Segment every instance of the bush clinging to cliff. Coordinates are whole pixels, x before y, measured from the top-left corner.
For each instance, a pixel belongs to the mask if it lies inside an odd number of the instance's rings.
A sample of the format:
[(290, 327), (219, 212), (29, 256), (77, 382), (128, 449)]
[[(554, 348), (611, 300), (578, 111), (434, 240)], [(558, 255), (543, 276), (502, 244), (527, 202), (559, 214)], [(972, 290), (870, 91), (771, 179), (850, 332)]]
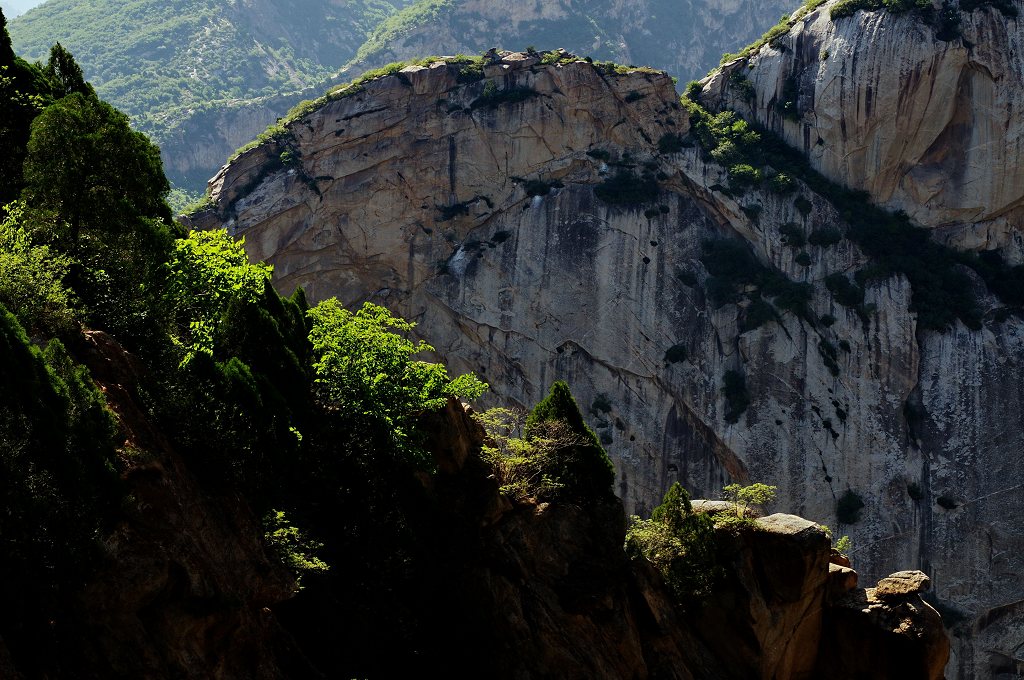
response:
[(707, 515), (693, 512), (688, 492), (676, 481), (665, 495), (662, 504), (655, 508), (650, 519), (632, 518), (626, 537), (625, 550), (631, 559), (646, 559), (659, 571), (678, 603), (684, 606), (695, 603), (710, 593), (721, 571), (716, 556), (714, 525), (712, 519)]

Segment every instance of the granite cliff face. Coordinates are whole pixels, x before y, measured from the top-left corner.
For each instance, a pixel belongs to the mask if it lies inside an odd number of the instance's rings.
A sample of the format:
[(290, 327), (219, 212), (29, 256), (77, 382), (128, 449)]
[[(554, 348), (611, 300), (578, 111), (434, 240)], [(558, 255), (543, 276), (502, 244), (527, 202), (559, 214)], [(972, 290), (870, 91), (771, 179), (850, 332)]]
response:
[[(1024, 102), (1024, 62), (1020, 59), (1024, 38), (1017, 21), (990, 6), (956, 14), (956, 22), (928, 21), (913, 13), (893, 16), (886, 12), (862, 12), (832, 22), (827, 5), (809, 14), (788, 33), (748, 59), (736, 60), (717, 72), (706, 86), (707, 99), (720, 108), (731, 108), (779, 133), (793, 146), (802, 150), (817, 170), (837, 181), (869, 192), (875, 202), (907, 213), (920, 225), (938, 229), (940, 237), (970, 250), (1001, 248), (1021, 259), (1021, 223), (1024, 207), (1024, 149), (1019, 112)], [(739, 75), (754, 88), (740, 93), (735, 84)]]
[[(285, 292), (302, 285), (313, 300), (335, 295), (351, 306), (372, 299), (419, 323), (419, 331), (456, 370), (474, 370), (491, 383), (495, 401), (532, 405), (556, 377), (568, 380), (616, 464), (618, 491), (629, 511), (644, 514), (676, 479), (699, 495), (714, 495), (730, 480), (761, 480), (780, 485), (780, 504), (851, 535), (861, 572), (871, 580), (912, 565), (928, 573), (955, 635), (950, 677), (997, 677), (1020, 667), (1022, 536), (1022, 434), (1024, 323), (974, 279), (984, 320), (976, 331), (958, 322), (944, 333), (919, 326), (908, 279), (900, 274), (866, 285), (863, 314), (839, 304), (824, 282), (828, 275), (862, 269), (872, 260), (844, 234), (850, 227), (829, 200), (798, 181), (793, 193), (727, 191), (729, 173), (690, 141), (691, 122), (666, 75), (639, 71), (616, 73), (575, 59), (544, 67), (528, 54), (496, 56), (477, 83), (460, 83), (459, 67), (439, 62), (376, 80), (293, 123), (290, 136), (248, 151), (211, 181), (214, 208), (191, 218), (198, 227), (228, 226), (256, 257), (274, 263), (276, 284)], [(809, 314), (774, 311), (776, 320), (755, 326), (751, 300), (717, 306), (710, 301), (707, 241), (738, 243), (755, 255), (760, 267), (810, 287)], [(914, 211), (906, 178), (917, 158), (886, 150), (885, 136), (875, 138), (872, 158), (897, 156), (907, 168), (873, 189), (877, 200), (939, 227), (928, 215), (966, 215), (968, 191), (954, 182), (934, 208)], [(968, 214), (991, 224), (1000, 238), (954, 240), (963, 247), (996, 247), (1013, 262), (1020, 231), (1011, 211), (985, 208)], [(970, 172), (989, 171), (990, 195), (1010, 196), (999, 177), (1019, 172), (1006, 155), (1013, 141)], [(857, 21), (896, 35), (915, 19), (880, 12), (833, 22), (830, 35)], [(805, 236), (828, 226), (839, 238), (795, 250), (779, 225), (794, 225)], [(837, 78), (829, 91), (846, 118), (862, 116), (862, 137), (890, 123), (844, 108), (857, 97), (836, 93)], [(993, 9), (962, 14), (965, 26), (1001, 26), (1008, 40), (1020, 40), (1017, 24), (986, 19)], [(998, 107), (976, 110), (974, 130), (992, 130), (1013, 114)], [(812, 12), (785, 40), (805, 42), (828, 16)], [(948, 42), (906, 41), (900, 60), (931, 47), (936, 56), (952, 52)], [(873, 95), (873, 111), (901, 111), (899, 87)], [(862, 498), (864, 511), (837, 518), (837, 501)], [(793, 52), (767, 47), (750, 60), (793, 59)], [(730, 91), (714, 78), (704, 88), (710, 98)], [(741, 375), (750, 402), (745, 411), (734, 379)], [(940, 82), (946, 73), (935, 67), (917, 77)], [(791, 131), (761, 107), (756, 114)], [(969, 233), (976, 222), (961, 222), (957, 233)], [(755, 87), (764, 102), (768, 76)], [(865, 168), (863, 183), (878, 175)]]

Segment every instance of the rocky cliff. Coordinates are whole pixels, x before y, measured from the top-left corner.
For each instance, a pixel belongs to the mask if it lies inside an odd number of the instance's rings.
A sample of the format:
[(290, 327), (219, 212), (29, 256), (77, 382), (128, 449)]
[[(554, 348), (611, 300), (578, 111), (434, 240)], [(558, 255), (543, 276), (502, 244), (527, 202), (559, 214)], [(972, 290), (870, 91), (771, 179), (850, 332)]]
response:
[(705, 74), (726, 50), (754, 38), (794, 4), (789, 0), (689, 0), (685, 3), (645, 2), (549, 2), (512, 4), (487, 0), (343, 2), (339, 0), (293, 0), (287, 5), (256, 0), (214, 3), (203, 0), (181, 1), (169, 15), (164, 1), (140, 1), (127, 13), (119, 2), (76, 3), (65, 0), (50, 0), (45, 6), (11, 23), (11, 34), (20, 52), (30, 59), (44, 59), (52, 44), (58, 40), (73, 52), (101, 96), (130, 115), (135, 126), (150, 135), (161, 148), (167, 174), (175, 185), (197, 192), (228, 156), (305, 98), (315, 96), (327, 86), (392, 61), (432, 54), (474, 54), (501, 45), (562, 45), (595, 58), (658, 66), (686, 80)]
[[(700, 132), (664, 74), (600, 67), (568, 57), (542, 66), (534, 55), (497, 55), (473, 83), (453, 63), (416, 66), (342, 94), (292, 124), (288, 135), (245, 153), (211, 180), (214, 207), (192, 222), (245, 236), (250, 254), (274, 263), (276, 284), (285, 291), (302, 285), (314, 300), (337, 294), (347, 305), (373, 299), (420, 323), (419, 331), (452, 366), (482, 374), (502, 403), (533, 404), (555, 377), (569, 380), (616, 464), (618, 491), (629, 511), (644, 514), (676, 479), (698, 494), (715, 494), (730, 480), (759, 480), (779, 484), (781, 505), (826, 521), (853, 538), (858, 565), (872, 580), (912, 564), (928, 573), (955, 636), (950, 676), (982, 677), (1011, 672), (1020, 665), (1021, 596), (1020, 466), (1024, 321), (963, 264), (947, 266), (976, 295), (977, 319), (939, 330), (919, 318), (918, 291), (901, 272), (851, 281), (849, 275), (875, 264), (869, 243), (852, 239), (855, 215), (811, 176), (774, 190), (765, 182), (743, 192), (731, 169), (699, 146)], [(919, 52), (950, 54), (950, 42), (897, 41), (922, 16), (867, 13), (829, 23), (828, 3), (795, 24), (785, 41), (811, 41), (815, 25), (832, 37), (864, 22), (893, 37), (874, 64), (901, 63)], [(1016, 262), (1019, 227), (1005, 210), (986, 208), (969, 214), (1004, 226), (999, 239), (955, 239), (961, 247), (996, 247), (1007, 262)], [(1000, 178), (1017, 172), (1008, 155), (1013, 140), (970, 171), (991, 173), (983, 185), (1008, 195)], [(998, 21), (992, 8), (960, 13), (965, 32), (975, 24), (1002, 31), (1004, 43), (1020, 39), (1017, 22)], [(800, 50), (768, 45), (751, 59), (750, 77)], [(903, 86), (872, 91), (872, 111), (901, 111)], [(1013, 114), (997, 106), (976, 108), (974, 130), (992, 130)], [(753, 85), (763, 121), (797, 134), (767, 111), (768, 75)], [(884, 205), (908, 208), (916, 193), (891, 187), (875, 196)], [(837, 77), (828, 91), (847, 118), (872, 115), (845, 111), (857, 97), (834, 92), (840, 85), (861, 86)], [(964, 216), (966, 190), (948, 189), (942, 210)], [(873, 154), (916, 167), (913, 154), (887, 151), (882, 135)], [(710, 102), (730, 92), (717, 75), (704, 88)], [(831, 170), (811, 151), (811, 163), (840, 180), (841, 163)], [(948, 76), (938, 66), (915, 77), (938, 82)], [(891, 124), (882, 118), (862, 124), (863, 136)], [(939, 209), (907, 210), (928, 225)], [(864, 298), (853, 303), (842, 293), (852, 285)], [(913, 250), (900, 263), (914, 265)]]
[[(832, 179), (869, 192), (876, 203), (907, 212), (917, 224), (937, 229), (941, 238), (965, 249), (1000, 249), (1021, 260), (1021, 224), (1024, 201), (1024, 143), (1017, 114), (1024, 102), (1024, 62), (1019, 58), (1024, 38), (1017, 21), (992, 6), (927, 18), (914, 13), (893, 16), (886, 12), (862, 12), (833, 21), (826, 6), (807, 15), (787, 33), (749, 58), (734, 61), (716, 73), (706, 87), (706, 99), (716, 107), (736, 110), (783, 136), (789, 144), (802, 150), (814, 167)], [(752, 86), (738, 89), (739, 79)]]

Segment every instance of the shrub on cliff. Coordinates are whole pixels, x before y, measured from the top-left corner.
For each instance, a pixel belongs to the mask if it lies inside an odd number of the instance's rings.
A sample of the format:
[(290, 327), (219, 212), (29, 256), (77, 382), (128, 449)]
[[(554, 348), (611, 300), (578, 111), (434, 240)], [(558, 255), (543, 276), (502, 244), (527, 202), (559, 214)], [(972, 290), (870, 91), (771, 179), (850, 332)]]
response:
[(746, 515), (748, 508), (763, 506), (769, 503), (776, 497), (777, 486), (760, 483), (755, 483), (748, 485), (734, 483), (723, 487), (723, 495), (730, 501), (735, 504), (737, 517), (742, 517)]
[(621, 169), (596, 187), (595, 194), (603, 202), (614, 205), (637, 205), (652, 202), (658, 197), (659, 188), (655, 176), (646, 172), (641, 176), (637, 176), (633, 171)]
[(837, 518), (841, 524), (854, 524), (860, 520), (861, 511), (865, 506), (863, 499), (858, 493), (848, 488), (837, 501), (836, 508), (836, 512)]
[(244, 248), (244, 239), (234, 240), (222, 229), (212, 231), (190, 232), (186, 238), (176, 240), (168, 267), (169, 274), (164, 295), (173, 317), (172, 337), (184, 352), (183, 364), (191, 361), (197, 353), (213, 354), (213, 339), (222, 314), (233, 300), (253, 301), (263, 294), (265, 283), (270, 280), (273, 268), (262, 263), (251, 264)]
[(710, 593), (721, 571), (716, 556), (714, 525), (709, 515), (693, 513), (688, 492), (677, 482), (670, 487), (661, 504), (655, 508), (650, 519), (632, 518), (626, 537), (625, 550), (631, 559), (646, 559), (658, 570), (675, 597), (677, 603), (684, 606), (696, 602)]
[(894, 14), (904, 13), (911, 10), (930, 11), (933, 7), (931, 0), (844, 0), (831, 7), (830, 16), (833, 20), (844, 17), (851, 16), (859, 10), (871, 11), (886, 9)]
[(524, 411), (500, 408), (495, 408), (475, 415), (475, 419), (485, 428), (490, 442), (482, 447), (481, 456), (490, 467), (499, 485), (499, 491), (515, 500), (535, 499), (542, 500), (556, 500), (567, 485), (561, 480), (561, 451), (568, 448), (587, 445), (587, 439), (571, 429), (567, 423), (557, 420), (546, 421), (535, 426), (529, 439), (521, 436), (527, 415)]

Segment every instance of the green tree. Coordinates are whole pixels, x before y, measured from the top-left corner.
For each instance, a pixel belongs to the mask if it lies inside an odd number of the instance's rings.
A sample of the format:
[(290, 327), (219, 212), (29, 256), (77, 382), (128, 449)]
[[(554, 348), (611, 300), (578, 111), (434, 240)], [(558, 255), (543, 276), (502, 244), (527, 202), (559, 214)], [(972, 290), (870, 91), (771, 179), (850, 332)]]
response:
[(528, 440), (541, 434), (543, 424), (553, 421), (565, 422), (571, 432), (577, 435), (581, 443), (559, 448), (555, 454), (557, 458), (558, 478), (568, 493), (590, 498), (608, 498), (613, 495), (612, 486), (615, 476), (614, 466), (595, 434), (585, 423), (580, 410), (565, 381), (556, 381), (552, 386), (548, 395), (534, 407), (526, 421), (523, 434)]
[(439, 408), (450, 397), (477, 399), (488, 387), (470, 373), (451, 379), (443, 365), (414, 360), (415, 355), (434, 349), (423, 341), (414, 342), (403, 336), (414, 328), (414, 324), (393, 316), (385, 308), (368, 303), (355, 313), (345, 309), (337, 299), (331, 297), (308, 311), (311, 327), (309, 338), (312, 348), (314, 394), (319, 402), (327, 408), (374, 423), (390, 432), (397, 446), (415, 458), (419, 454), (410, 439), (412, 432), (412, 417), (424, 411)]
[(58, 42), (52, 46), (44, 73), (53, 84), (55, 97), (63, 97), (77, 92), (88, 97), (95, 97), (95, 92), (91, 85), (85, 81), (82, 70), (69, 51)]
[(26, 203), (29, 207), (52, 215), (51, 229), (57, 232), (52, 238), (74, 255), (78, 252), (83, 230), (91, 230), (97, 234), (130, 232), (139, 229), (139, 218), (155, 218), (170, 222), (170, 213), (164, 199), (171, 188), (163, 173), (159, 150), (146, 136), (131, 129), (127, 117), (106, 103), (80, 92), (75, 92), (47, 107), (32, 123), (24, 169)]
[(273, 271), (272, 267), (263, 263), (251, 263), (244, 249), (244, 239), (234, 240), (223, 230), (189, 232), (187, 237), (175, 241), (168, 266), (168, 274), (164, 297), (171, 311), (174, 327), (172, 332), (175, 343), (184, 350), (183, 364), (191, 361), (197, 353), (213, 354), (215, 334), (220, 320), (232, 301), (255, 302), (262, 298)]
[(755, 483), (748, 485), (734, 483), (723, 487), (723, 493), (728, 500), (734, 503), (737, 517), (744, 518), (750, 506), (764, 506), (775, 498), (777, 486), (760, 483)]
[(14, 63), (15, 55), (11, 39), (7, 27), (7, 21), (2, 9), (0, 7), (0, 66), (8, 66)]
[(649, 520), (633, 517), (626, 536), (625, 549), (631, 559), (646, 559), (659, 571), (680, 605), (685, 606), (697, 603), (709, 594), (722, 571), (717, 559), (714, 524), (708, 515), (693, 512), (688, 492), (676, 481), (664, 496), (662, 504), (655, 508)]
[(18, 197), (22, 188), (22, 170), (31, 121), (52, 101), (49, 81), (38, 66), (30, 64), (15, 56), (6, 27), (6, 20), (0, 10), (0, 204), (5, 204)]
[(7, 307), (30, 332), (52, 335), (69, 330), (73, 325), (75, 314), (75, 295), (62, 283), (70, 265), (70, 257), (52, 252), (48, 247), (32, 245), (27, 230), (20, 225), (25, 206), (19, 203), (12, 203), (4, 208), (8, 214), (0, 224), (0, 302)]
[(28, 338), (13, 315), (0, 305), (0, 430), (0, 580), (17, 587), (3, 589), (3, 615), (0, 619), (0, 634), (12, 649), (56, 649), (54, 619), (60, 619), (100, 555), (97, 539), (119, 506), (121, 497), (119, 479), (113, 467), (116, 442), (114, 420), (85, 368), (74, 364), (61, 344), (54, 340), (42, 353)]
[(502, 493), (516, 500), (534, 499), (543, 500), (555, 500), (567, 488), (563, 480), (564, 467), (563, 452), (574, 447), (585, 447), (590, 443), (590, 439), (574, 431), (564, 420), (548, 420), (534, 425), (529, 439), (519, 437), (528, 414), (524, 411), (501, 408), (493, 408), (481, 413), (475, 413), (474, 418), (484, 427), (489, 441), (482, 447), (481, 456), (490, 467)]

